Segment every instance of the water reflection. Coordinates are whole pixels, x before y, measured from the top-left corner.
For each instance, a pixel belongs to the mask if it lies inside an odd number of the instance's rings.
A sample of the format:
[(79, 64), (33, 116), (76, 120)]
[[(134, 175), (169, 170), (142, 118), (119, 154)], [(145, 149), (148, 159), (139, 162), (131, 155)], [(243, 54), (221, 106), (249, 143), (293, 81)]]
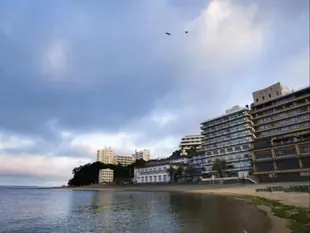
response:
[[(183, 194), (164, 192), (120, 192), (88, 191), (74, 191), (66, 190), (60, 191), (48, 190), (44, 191), (40, 190), (36, 191), (32, 190), (28, 192), (10, 194), (9, 196), (5, 196), (6, 203), (0, 207), (0, 226), (0, 232), (10, 233), (23, 232), (34, 232), (38, 233), (49, 232), (57, 232), (79, 233), (83, 232), (106, 233), (183, 233), (228, 233), (241, 233), (245, 227), (250, 233), (267, 233), (266, 229), (270, 224), (269, 219), (254, 207), (243, 202), (227, 198), (222, 198), (211, 196)], [(0, 192), (0, 197), (5, 197)]]

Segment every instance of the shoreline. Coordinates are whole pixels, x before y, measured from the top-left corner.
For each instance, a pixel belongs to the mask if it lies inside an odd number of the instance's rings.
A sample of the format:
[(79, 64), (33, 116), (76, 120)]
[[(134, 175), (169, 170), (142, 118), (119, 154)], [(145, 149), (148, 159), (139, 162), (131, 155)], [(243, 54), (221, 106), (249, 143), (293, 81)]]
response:
[(292, 226), (296, 220), (289, 218), (283, 212), (282, 216), (274, 211), (281, 209), (289, 211), (301, 211), (306, 214), (310, 221), (310, 193), (303, 193), (265, 192), (256, 192), (257, 186), (219, 186), (219, 187), (200, 185), (186, 185), (178, 184), (176, 185), (127, 185), (118, 186), (110, 185), (97, 185), (77, 187), (66, 187), (50, 188), (53, 189), (74, 190), (87, 191), (122, 191), (155, 192), (174, 192), (222, 196), (238, 199), (251, 203), (261, 210), (265, 212), (271, 222), (272, 227), (268, 233), (281, 233), (300, 232), (292, 230)]
[(286, 193), (282, 191), (276, 192), (256, 192), (256, 188), (259, 188), (263, 186), (236, 186), (222, 185), (224, 186), (216, 185), (199, 185), (193, 184), (189, 185), (179, 184), (173, 185), (93, 185), (77, 187), (63, 187), (47, 188), (50, 189), (81, 190), (82, 191), (137, 191), (170, 192), (175, 192), (197, 193), (214, 195), (229, 196), (251, 196), (263, 198), (278, 201), (282, 204), (296, 206), (296, 207), (307, 208), (310, 210), (310, 193)]

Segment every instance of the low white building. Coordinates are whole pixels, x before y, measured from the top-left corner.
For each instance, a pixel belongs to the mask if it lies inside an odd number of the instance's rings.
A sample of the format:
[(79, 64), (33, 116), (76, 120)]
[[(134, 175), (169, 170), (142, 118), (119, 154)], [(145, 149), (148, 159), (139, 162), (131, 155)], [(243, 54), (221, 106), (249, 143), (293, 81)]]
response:
[(99, 174), (98, 181), (99, 185), (101, 183), (109, 183), (113, 182), (114, 170), (107, 168), (105, 169), (103, 169), (99, 170)]
[(168, 170), (170, 166), (169, 164), (163, 164), (161, 165), (153, 165), (147, 166), (140, 168), (135, 168), (134, 171), (134, 183), (165, 183), (170, 182), (170, 175)]
[(171, 179), (170, 174), (168, 169), (172, 166), (176, 170), (178, 166), (187, 164), (188, 162), (188, 157), (184, 156), (170, 156), (169, 158), (163, 159), (154, 160), (150, 160), (146, 163), (144, 167), (134, 169), (134, 182), (137, 183), (166, 183), (170, 182)]

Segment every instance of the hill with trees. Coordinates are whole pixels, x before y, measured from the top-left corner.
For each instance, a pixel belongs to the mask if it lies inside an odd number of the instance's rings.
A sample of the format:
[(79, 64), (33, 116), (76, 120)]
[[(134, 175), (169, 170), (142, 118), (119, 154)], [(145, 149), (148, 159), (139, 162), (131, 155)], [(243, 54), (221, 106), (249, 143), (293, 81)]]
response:
[(78, 167), (75, 167), (72, 171), (73, 176), (68, 182), (68, 186), (72, 187), (88, 185), (93, 184), (98, 184), (99, 170), (108, 168), (113, 170), (114, 172), (114, 182), (117, 183), (123, 182), (132, 178), (133, 178), (134, 174), (134, 168), (137, 167), (143, 166), (146, 162), (142, 159), (139, 160), (136, 160), (133, 164), (126, 166), (124, 166), (120, 164), (115, 165), (113, 164), (105, 164), (101, 162), (97, 162), (85, 164)]

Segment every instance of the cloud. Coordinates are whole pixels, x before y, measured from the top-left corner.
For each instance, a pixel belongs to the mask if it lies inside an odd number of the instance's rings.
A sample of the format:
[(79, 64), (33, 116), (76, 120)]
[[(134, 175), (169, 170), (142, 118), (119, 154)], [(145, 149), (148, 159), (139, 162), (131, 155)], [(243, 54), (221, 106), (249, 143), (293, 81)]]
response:
[[(11, 174), (6, 179), (12, 181), (15, 173), (31, 179), (60, 180), (66, 177), (53, 178), (52, 174), (46, 173), (40, 168), (43, 160), (49, 158), (55, 161), (49, 169), (68, 174), (78, 161), (95, 159), (97, 149), (111, 145), (118, 154), (129, 155), (137, 148), (150, 148), (153, 157), (167, 156), (177, 148), (180, 138), (186, 134), (199, 133), (199, 122), (223, 113), (226, 109), (238, 104), (243, 105), (251, 103), (251, 91), (279, 81), (295, 88), (309, 84), (309, 1), (269, 1), (221, 0), (203, 1), (155, 0), (128, 2), (121, 5), (107, 1), (97, 2), (53, 1), (31, 1), (16, 3), (0, 3), (0, 108), (0, 156), (6, 159), (6, 173)], [(14, 169), (11, 161), (16, 162), (16, 158), (33, 161), (33, 167)], [(165, 36), (166, 31), (172, 32), (172, 37)], [(31, 168), (37, 172), (31, 173)], [(184, 30), (190, 31), (185, 35)]]
[(63, 156), (59, 157), (53, 157), (45, 155), (43, 156), (34, 156), (25, 154), (21, 154), (12, 156), (4, 154), (0, 155), (0, 164), (1, 162), (0, 173), (1, 177), (6, 176), (10, 177), (11, 176), (23, 177), (24, 176), (31, 177), (41, 181), (50, 182), (55, 183), (53, 182), (61, 183), (67, 180), (72, 176), (71, 172), (74, 167), (92, 161), (89, 159), (75, 159)]
[(67, 64), (66, 51), (65, 47), (64, 42), (60, 41), (55, 41), (51, 43), (51, 44), (47, 49), (44, 55), (42, 61), (43, 59), (43, 73), (46, 73), (46, 75), (50, 75), (57, 78), (58, 77), (63, 76), (63, 74), (66, 70)]

